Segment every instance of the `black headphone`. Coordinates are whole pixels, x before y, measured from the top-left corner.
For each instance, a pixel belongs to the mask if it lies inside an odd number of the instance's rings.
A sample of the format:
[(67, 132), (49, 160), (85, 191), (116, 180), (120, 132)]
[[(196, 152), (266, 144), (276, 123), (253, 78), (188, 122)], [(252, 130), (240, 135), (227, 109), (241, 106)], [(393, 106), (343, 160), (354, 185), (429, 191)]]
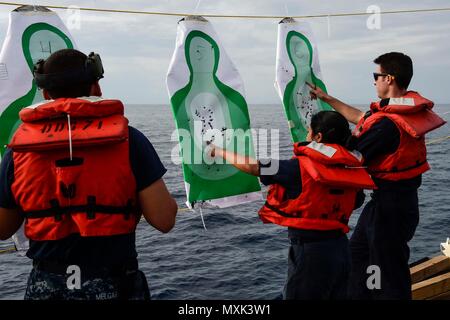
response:
[(37, 86), (40, 88), (49, 90), (81, 83), (93, 83), (103, 78), (104, 71), (100, 55), (93, 52), (91, 52), (87, 58), (83, 69), (79, 69), (62, 73), (43, 74), (43, 69), (46, 60), (41, 59), (36, 62), (33, 69), (33, 76)]

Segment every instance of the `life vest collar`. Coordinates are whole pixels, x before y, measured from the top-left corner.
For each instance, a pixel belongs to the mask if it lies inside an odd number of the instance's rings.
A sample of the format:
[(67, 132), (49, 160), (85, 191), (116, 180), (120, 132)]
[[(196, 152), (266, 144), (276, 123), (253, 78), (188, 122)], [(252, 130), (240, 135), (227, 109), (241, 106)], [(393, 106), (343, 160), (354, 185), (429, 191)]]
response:
[(36, 104), (21, 110), (19, 114), (20, 118), (23, 122), (34, 122), (47, 119), (53, 119), (63, 117), (69, 114), (73, 117), (94, 118), (105, 117), (113, 115), (124, 115), (124, 106), (120, 100), (103, 99), (100, 97), (81, 97), (79, 98), (60, 98)]
[(412, 91), (408, 91), (404, 96), (396, 98), (389, 98), (388, 104), (384, 106), (379, 101), (371, 103), (370, 108), (373, 114), (374, 113), (381, 111), (388, 113), (397, 113), (401, 114), (414, 113), (427, 109), (431, 110), (435, 104), (433, 102), (421, 96), (418, 92)]
[(347, 150), (346, 148), (337, 144), (330, 144), (318, 143), (314, 141), (305, 146), (304, 144), (298, 143), (294, 145), (294, 154), (297, 156), (305, 155), (315, 161), (328, 165), (339, 164), (349, 166), (361, 166), (363, 159), (362, 155), (356, 150), (352, 151)]
[(87, 97), (85, 98), (62, 98), (37, 104), (22, 110), (20, 115), (23, 122), (16, 131), (8, 146), (16, 152), (34, 152), (47, 150), (66, 149), (71, 146), (74, 148), (122, 142), (128, 138), (128, 121), (123, 115), (124, 106), (120, 100), (107, 100), (97, 97)]
[(419, 93), (412, 91), (408, 91), (402, 98), (390, 98), (386, 105), (384, 100), (372, 103), (370, 107), (371, 111), (362, 118), (356, 127), (354, 134), (359, 137), (366, 131), (376, 122), (385, 117), (389, 118), (410, 135), (415, 138), (419, 138), (423, 136), (427, 133), (445, 124), (447, 122), (431, 110), (434, 106), (433, 102), (423, 97)]

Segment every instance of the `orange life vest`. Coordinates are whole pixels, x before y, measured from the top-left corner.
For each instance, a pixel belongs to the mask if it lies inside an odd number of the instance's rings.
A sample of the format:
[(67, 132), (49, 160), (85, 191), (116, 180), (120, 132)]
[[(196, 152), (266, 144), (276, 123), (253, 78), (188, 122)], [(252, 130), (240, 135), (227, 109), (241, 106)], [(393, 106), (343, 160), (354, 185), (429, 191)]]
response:
[[(73, 234), (79, 234), (84, 237), (93, 236), (107, 236), (134, 233), (138, 220), (136, 213), (136, 183), (129, 161), (128, 121), (123, 115), (124, 109), (122, 103), (117, 100), (68, 99), (63, 98), (23, 109), (20, 113), (20, 117), (23, 122), (16, 132), (9, 146), (13, 150), (14, 172), (14, 181), (12, 185), (12, 192), (16, 201), (26, 218), (25, 233), (28, 238), (39, 241), (61, 239)], [(73, 150), (72, 160), (70, 156), (70, 144)]]
[(271, 223), (294, 228), (312, 230), (333, 230), (340, 229), (347, 234), (349, 230), (348, 225), (349, 217), (354, 209), (357, 192), (362, 189), (374, 189), (375, 185), (366, 171), (362, 167), (362, 156), (356, 152), (350, 152), (342, 146), (335, 144), (325, 144), (312, 142), (306, 146), (295, 144), (294, 153), (299, 162), (301, 177), (302, 191), (296, 199), (287, 199), (286, 194), (286, 189), (278, 184), (270, 185), (266, 202), (259, 212), (260, 218), (265, 223)]
[(366, 117), (362, 118), (355, 128), (354, 135), (358, 137), (362, 135), (366, 132), (376, 123), (386, 117), (393, 121), (399, 130), (400, 134), (400, 141), (398, 149), (395, 153), (381, 156), (368, 162), (368, 172), (374, 177), (387, 180), (396, 181), (413, 178), (425, 172), (430, 169), (427, 159), (427, 154), (425, 142), (425, 134), (447, 123), (432, 111), (434, 103), (424, 98), (418, 93), (410, 90), (406, 95), (400, 98), (389, 98), (389, 104), (381, 107), (380, 102), (373, 102), (370, 107), (370, 111)]

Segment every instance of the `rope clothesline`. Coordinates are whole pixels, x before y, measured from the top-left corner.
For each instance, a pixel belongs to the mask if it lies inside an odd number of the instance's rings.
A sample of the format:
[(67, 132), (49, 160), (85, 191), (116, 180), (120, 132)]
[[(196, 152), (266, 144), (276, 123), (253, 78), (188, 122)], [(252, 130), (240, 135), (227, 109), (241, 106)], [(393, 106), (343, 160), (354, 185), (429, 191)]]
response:
[[(83, 11), (110, 13), (131, 14), (167, 16), (175, 16), (184, 17), (194, 14), (192, 13), (151, 11), (131, 10), (110, 9), (102, 8), (76, 7), (76, 9)], [(213, 18), (226, 18), (249, 19), (282, 19), (287, 16), (271, 15), (224, 15), (226, 14), (194, 13), (196, 15)], [(346, 16), (362, 16), (375, 14), (372, 12), (345, 12), (341, 13), (316, 14), (308, 15), (294, 15), (289, 17), (300, 19), (315, 18), (341, 17)], [(413, 13), (420, 13), (441, 12), (450, 11), (450, 7), (443, 7), (441, 8), (415, 9), (395, 10), (381, 10), (378, 14), (390, 14)], [(36, 4), (8, 2), (0, 2), (0, 5), (11, 6), (21, 6), (28, 5), (32, 6)], [(75, 9), (72, 6), (43, 5), (50, 9)]]
[(445, 136), (443, 137), (442, 137), (430, 140), (426, 142), (426, 145), (429, 145), (443, 142), (450, 139), (450, 136)]
[(0, 254), (5, 254), (10, 253), (18, 251), (17, 250), (15, 246), (12, 247), (11, 247), (4, 249), (0, 250)]

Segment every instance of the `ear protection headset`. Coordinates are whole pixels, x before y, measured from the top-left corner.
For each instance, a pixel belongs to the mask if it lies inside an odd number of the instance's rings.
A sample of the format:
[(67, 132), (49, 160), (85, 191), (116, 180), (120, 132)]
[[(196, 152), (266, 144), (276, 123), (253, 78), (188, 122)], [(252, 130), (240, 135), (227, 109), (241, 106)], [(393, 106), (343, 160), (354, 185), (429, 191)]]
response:
[(43, 71), (45, 60), (42, 59), (38, 60), (34, 66), (33, 74), (36, 85), (40, 88), (49, 90), (82, 83), (93, 83), (103, 78), (104, 71), (100, 55), (93, 52), (91, 52), (87, 58), (85, 63), (84, 68), (75, 70), (68, 71), (63, 73), (58, 73), (44, 74)]

